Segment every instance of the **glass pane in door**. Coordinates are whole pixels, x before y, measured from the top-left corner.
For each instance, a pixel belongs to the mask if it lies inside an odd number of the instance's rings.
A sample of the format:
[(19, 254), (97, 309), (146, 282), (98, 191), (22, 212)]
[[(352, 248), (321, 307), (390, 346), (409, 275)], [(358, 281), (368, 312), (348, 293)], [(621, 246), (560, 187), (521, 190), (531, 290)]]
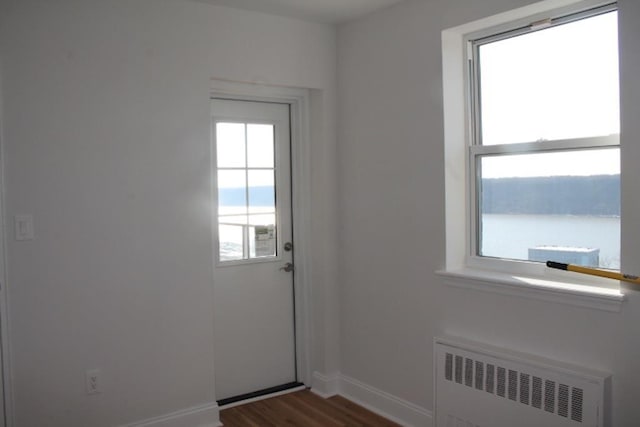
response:
[(234, 123), (218, 122), (216, 126), (217, 184), (218, 211), (219, 261), (234, 261), (258, 258), (273, 257), (277, 255), (277, 245), (275, 159), (274, 124)]
[(217, 161), (218, 167), (246, 167), (245, 124), (241, 123), (217, 123), (216, 131)]
[(274, 168), (274, 126), (270, 124), (247, 124), (247, 159), (248, 167), (253, 168)]

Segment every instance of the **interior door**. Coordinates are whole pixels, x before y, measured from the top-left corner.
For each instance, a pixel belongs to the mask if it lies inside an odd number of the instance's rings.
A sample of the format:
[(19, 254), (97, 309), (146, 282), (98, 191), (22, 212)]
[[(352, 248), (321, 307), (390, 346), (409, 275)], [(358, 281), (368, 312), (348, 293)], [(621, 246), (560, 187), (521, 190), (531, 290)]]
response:
[(214, 190), (214, 254), (214, 328), (215, 386), (218, 402), (229, 402), (259, 391), (294, 385), (297, 380), (296, 371), (293, 279), (293, 265), (289, 104), (212, 99)]

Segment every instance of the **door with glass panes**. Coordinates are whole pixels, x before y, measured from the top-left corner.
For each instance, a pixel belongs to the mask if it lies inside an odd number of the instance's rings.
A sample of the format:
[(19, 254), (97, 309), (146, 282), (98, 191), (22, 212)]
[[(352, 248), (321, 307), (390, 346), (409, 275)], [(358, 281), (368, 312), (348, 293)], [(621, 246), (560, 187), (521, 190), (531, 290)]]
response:
[(225, 401), (270, 388), (285, 387), (296, 382), (293, 276), (293, 264), (289, 104), (212, 99), (214, 191), (214, 335), (215, 390), (218, 401)]

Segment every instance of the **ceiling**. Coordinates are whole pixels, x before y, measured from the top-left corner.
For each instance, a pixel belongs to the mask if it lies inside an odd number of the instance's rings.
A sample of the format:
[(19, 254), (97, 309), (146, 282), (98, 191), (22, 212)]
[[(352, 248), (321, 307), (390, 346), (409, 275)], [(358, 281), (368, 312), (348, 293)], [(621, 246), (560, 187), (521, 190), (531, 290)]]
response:
[(403, 0), (195, 0), (200, 2), (262, 12), (267, 13), (286, 16), (322, 23), (336, 24), (348, 21), (399, 2)]

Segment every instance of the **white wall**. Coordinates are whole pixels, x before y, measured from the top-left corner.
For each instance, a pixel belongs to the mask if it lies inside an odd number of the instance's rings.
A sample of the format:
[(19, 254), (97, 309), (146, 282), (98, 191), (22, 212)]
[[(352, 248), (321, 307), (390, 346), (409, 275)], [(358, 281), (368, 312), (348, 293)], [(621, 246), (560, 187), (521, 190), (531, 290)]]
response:
[[(209, 86), (211, 78), (315, 88), (312, 157), (313, 216), (314, 296), (315, 369), (326, 373), (337, 369), (335, 254), (335, 124), (335, 31), (333, 27), (180, 0), (5, 0), (1, 4), (4, 149), (8, 220), (20, 213), (34, 214), (36, 241), (16, 242), (8, 235), (10, 327), (15, 426), (115, 426), (214, 402), (210, 196)], [(102, 369), (104, 393), (92, 397), (84, 394), (84, 371), (90, 368)]]
[[(341, 247), (340, 267), (342, 316), (341, 373), (427, 409), (432, 409), (433, 396), (432, 361), (432, 340), (434, 335), (453, 334), (613, 372), (613, 426), (636, 426), (640, 420), (640, 406), (635, 402), (640, 390), (640, 342), (636, 336), (640, 319), (640, 293), (630, 290), (620, 314), (477, 291), (449, 287), (433, 272), (445, 266), (445, 237), (441, 30), (528, 4), (531, 0), (439, 0), (431, 1), (408, 1), (339, 28), (338, 34), (340, 203)], [(625, 204), (622, 209), (626, 219), (623, 232), (623, 270), (639, 271), (640, 215), (639, 193), (640, 173), (634, 164), (640, 161), (640, 124), (640, 85), (636, 76), (640, 65), (640, 4), (635, 0), (620, 0), (623, 113), (623, 155)]]

